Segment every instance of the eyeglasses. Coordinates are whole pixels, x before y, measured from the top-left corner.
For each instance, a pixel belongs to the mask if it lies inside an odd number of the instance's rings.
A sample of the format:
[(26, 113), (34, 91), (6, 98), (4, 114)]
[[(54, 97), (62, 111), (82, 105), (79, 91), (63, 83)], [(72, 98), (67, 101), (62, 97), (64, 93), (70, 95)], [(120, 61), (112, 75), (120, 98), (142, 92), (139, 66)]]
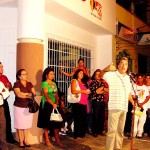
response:
[(29, 74), (27, 73), (26, 74), (22, 74), (20, 75), (26, 76)]

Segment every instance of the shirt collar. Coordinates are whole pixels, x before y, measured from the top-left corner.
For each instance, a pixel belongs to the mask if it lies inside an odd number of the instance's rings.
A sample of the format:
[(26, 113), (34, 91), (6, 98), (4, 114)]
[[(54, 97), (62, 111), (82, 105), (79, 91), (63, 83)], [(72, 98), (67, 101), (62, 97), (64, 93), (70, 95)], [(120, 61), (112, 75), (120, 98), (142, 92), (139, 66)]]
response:
[(127, 74), (124, 75), (122, 74), (117, 70), (116, 72), (118, 76), (123, 77), (125, 77)]

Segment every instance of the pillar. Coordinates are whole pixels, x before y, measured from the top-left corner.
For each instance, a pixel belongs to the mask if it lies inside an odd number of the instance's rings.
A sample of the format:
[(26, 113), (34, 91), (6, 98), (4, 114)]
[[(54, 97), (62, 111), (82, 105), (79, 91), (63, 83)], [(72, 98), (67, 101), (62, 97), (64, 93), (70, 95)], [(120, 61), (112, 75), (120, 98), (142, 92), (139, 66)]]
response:
[(28, 73), (28, 80), (32, 82), (34, 85), (37, 92), (41, 91), (40, 90), (41, 79), (43, 67), (44, 49), (43, 42), (42, 44), (44, 37), (44, 22), (45, 4), (45, 0), (18, 0), (18, 33), (17, 37), (18, 41), (17, 48), (17, 70), (24, 68)]
[[(17, 67), (16, 65), (17, 70), (21, 69), (25, 69), (27, 71), (28, 75), (28, 81), (32, 82), (35, 88), (37, 96), (36, 97), (36, 101), (40, 103), (41, 97), (41, 92), (40, 87), (41, 85), (44, 60), (44, 47), (43, 43), (44, 37), (44, 25), (45, 5), (45, 0), (18, 0), (18, 30), (17, 41), (18, 39), (17, 48), (17, 62), (16, 60)], [(42, 141), (42, 129), (37, 128), (37, 123), (38, 113), (35, 113), (33, 119), (33, 123), (32, 127), (30, 131), (29, 138), (30, 144), (33, 144), (38, 143)]]

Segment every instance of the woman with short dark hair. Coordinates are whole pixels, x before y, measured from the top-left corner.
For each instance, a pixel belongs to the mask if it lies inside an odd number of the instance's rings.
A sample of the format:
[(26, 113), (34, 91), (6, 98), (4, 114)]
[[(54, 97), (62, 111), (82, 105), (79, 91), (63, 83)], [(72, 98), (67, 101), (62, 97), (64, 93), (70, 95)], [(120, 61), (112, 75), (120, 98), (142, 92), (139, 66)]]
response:
[(92, 79), (92, 83), (91, 81), (90, 88), (91, 92), (90, 97), (92, 101), (92, 132), (94, 137), (97, 137), (98, 135), (99, 134), (104, 135), (106, 133), (105, 126), (105, 117), (106, 119), (105, 112), (107, 107), (108, 99), (108, 85), (105, 80), (104, 81), (101, 77), (101, 71), (102, 70), (98, 69), (93, 73)]
[(54, 70), (51, 68), (49, 67), (44, 70), (42, 78), (42, 86), (41, 84), (42, 91), (42, 95), (39, 112), (38, 121), (38, 125), (36, 125), (40, 128), (43, 128), (45, 139), (45, 144), (50, 147), (51, 145), (52, 147), (51, 141), (50, 143), (48, 131), (51, 130), (51, 131), (54, 130), (55, 141), (56, 141), (59, 146), (63, 146), (63, 145), (60, 140), (59, 135), (59, 131), (61, 127), (61, 122), (58, 122), (50, 121), (50, 116), (52, 112), (52, 110), (57, 108), (58, 106), (58, 90), (56, 85), (54, 81), (53, 81), (55, 76), (54, 74)]
[(31, 147), (29, 144), (28, 133), (29, 135), (29, 130), (32, 126), (33, 116), (33, 114), (29, 112), (28, 103), (30, 99), (31, 99), (33, 95), (36, 96), (34, 86), (33, 87), (32, 83), (27, 81), (27, 75), (28, 75), (25, 69), (21, 69), (17, 71), (16, 77), (17, 81), (14, 83), (14, 87), (13, 87), (15, 95), (14, 108), (14, 128), (16, 128), (19, 140), (19, 147), (22, 148), (27, 147)]

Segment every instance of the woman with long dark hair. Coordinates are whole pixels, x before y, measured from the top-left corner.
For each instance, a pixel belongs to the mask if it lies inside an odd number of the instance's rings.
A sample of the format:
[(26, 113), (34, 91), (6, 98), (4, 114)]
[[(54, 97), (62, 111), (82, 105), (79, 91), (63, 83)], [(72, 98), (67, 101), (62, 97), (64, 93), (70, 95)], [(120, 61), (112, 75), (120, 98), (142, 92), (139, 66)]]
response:
[[(85, 137), (86, 130), (87, 116), (87, 112), (89, 111), (88, 104), (88, 95), (90, 94), (90, 90), (88, 90), (88, 86), (84, 79), (84, 73), (82, 69), (79, 69), (74, 73), (72, 82), (71, 83), (71, 91), (73, 95), (74, 93), (77, 97), (79, 93), (80, 95), (81, 93), (81, 98), (79, 102), (78, 103), (74, 103), (72, 106), (73, 115), (74, 123), (74, 136), (75, 140), (77, 138), (81, 138)], [(79, 85), (80, 89), (81, 90), (76, 90), (77, 83)]]

